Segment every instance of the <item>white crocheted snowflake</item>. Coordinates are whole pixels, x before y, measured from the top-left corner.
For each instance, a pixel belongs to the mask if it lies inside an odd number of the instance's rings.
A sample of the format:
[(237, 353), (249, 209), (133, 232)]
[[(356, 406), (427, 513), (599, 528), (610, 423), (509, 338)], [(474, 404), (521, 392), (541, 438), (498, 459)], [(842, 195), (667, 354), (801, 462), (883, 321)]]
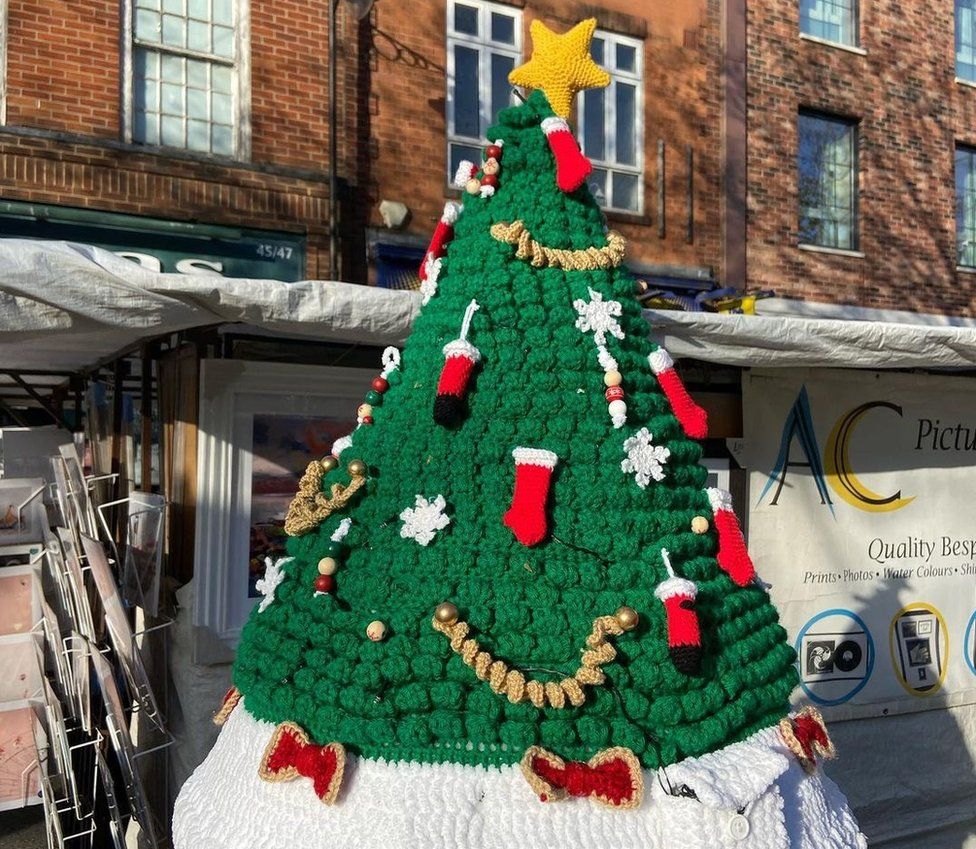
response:
[(274, 602), (276, 589), (284, 580), (286, 575), (282, 567), (294, 558), (289, 557), (283, 558), (273, 562), (270, 557), (265, 557), (266, 568), (263, 577), (257, 580), (255, 584), (256, 590), (262, 594), (263, 598), (259, 605), (259, 612), (263, 612), (268, 606)]
[(671, 452), (667, 447), (654, 445), (652, 433), (645, 427), (623, 442), (624, 453), (628, 456), (621, 463), (621, 469), (627, 473), (634, 473), (637, 485), (644, 489), (651, 480), (660, 481), (665, 477), (664, 465), (667, 461)]
[(405, 508), (400, 514), (400, 518), (404, 523), (400, 531), (400, 536), (406, 539), (411, 538), (424, 546), (428, 545), (433, 539), (436, 533), (450, 524), (451, 518), (445, 514), (446, 502), (442, 495), (438, 495), (431, 501), (420, 495), (416, 495), (414, 508)]
[(584, 332), (593, 332), (595, 344), (602, 346), (606, 344), (606, 337), (608, 333), (615, 338), (623, 339), (625, 335), (616, 318), (622, 315), (622, 307), (620, 302), (611, 300), (605, 302), (601, 293), (590, 288), (589, 293), (591, 300), (587, 301), (580, 299), (575, 300), (573, 304), (580, 316), (575, 323), (576, 328)]
[(437, 292), (439, 275), (441, 268), (442, 260), (428, 255), (424, 261), (425, 271), (425, 278), (421, 283), (419, 289), (422, 296), (422, 305), (426, 305)]

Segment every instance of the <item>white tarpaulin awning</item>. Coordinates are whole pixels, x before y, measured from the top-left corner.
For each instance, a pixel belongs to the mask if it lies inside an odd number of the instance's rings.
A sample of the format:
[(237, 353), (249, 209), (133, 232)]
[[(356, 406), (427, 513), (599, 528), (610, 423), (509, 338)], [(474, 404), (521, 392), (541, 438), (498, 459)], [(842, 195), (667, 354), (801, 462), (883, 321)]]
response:
[[(146, 339), (188, 328), (237, 322), (284, 336), (381, 345), (402, 343), (419, 307), (419, 294), (325, 281), (281, 282), (152, 272), (104, 250), (70, 243), (0, 238), (0, 361), (7, 370), (37, 369), (75, 371), (97, 363)], [(768, 315), (757, 316), (647, 311), (652, 330), (673, 355), (738, 366), (884, 368), (976, 368), (976, 327)]]
[(189, 328), (228, 323), (242, 323), (284, 335), (382, 345), (402, 342), (419, 305), (419, 295), (334, 282), (308, 281), (294, 283), (153, 272), (102, 249), (70, 243), (0, 238), (0, 363), (8, 370), (40, 369), (74, 371), (95, 364), (146, 339)]

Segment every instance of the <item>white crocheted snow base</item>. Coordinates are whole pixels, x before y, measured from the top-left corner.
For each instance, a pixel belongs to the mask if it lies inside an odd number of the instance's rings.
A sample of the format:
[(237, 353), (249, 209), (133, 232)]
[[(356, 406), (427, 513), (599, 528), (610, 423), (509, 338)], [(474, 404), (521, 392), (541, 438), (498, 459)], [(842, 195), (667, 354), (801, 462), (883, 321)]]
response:
[[(251, 718), (241, 702), (231, 714), (209, 756), (185, 784), (176, 802), (173, 824), (174, 849), (362, 849), (365, 845), (387, 849), (577, 849), (613, 846), (635, 849), (865, 849), (866, 844), (840, 790), (823, 774), (806, 775), (771, 728), (713, 754), (645, 774), (646, 796), (638, 809), (615, 812), (582, 797), (545, 805), (533, 794), (517, 766), (494, 768), (448, 764), (434, 765), (349, 758), (338, 804), (326, 806), (315, 797), (309, 780), (268, 783), (258, 777), (258, 765), (274, 726)], [(695, 792), (697, 799), (667, 793), (668, 783), (675, 792), (684, 785)]]

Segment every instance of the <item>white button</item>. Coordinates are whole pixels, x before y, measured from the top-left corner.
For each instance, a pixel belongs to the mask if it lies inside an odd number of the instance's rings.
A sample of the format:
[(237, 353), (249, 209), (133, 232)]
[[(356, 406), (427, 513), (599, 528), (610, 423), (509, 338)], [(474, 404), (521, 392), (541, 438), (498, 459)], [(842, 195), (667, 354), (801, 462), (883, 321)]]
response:
[(750, 823), (746, 816), (740, 813), (736, 813), (728, 820), (728, 830), (731, 837), (735, 840), (740, 841), (745, 839), (750, 834)]

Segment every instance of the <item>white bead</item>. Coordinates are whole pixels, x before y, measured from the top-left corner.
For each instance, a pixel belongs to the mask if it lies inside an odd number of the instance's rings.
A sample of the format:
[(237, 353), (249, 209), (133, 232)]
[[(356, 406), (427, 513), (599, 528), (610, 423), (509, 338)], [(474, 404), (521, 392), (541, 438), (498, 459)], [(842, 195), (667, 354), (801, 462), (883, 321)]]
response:
[(627, 408), (626, 403), (621, 400), (615, 400), (609, 403), (608, 409), (611, 416), (621, 415), (621, 416), (626, 414)]
[(605, 372), (604, 378), (604, 382), (607, 387), (618, 386), (622, 383), (622, 376), (619, 371), (613, 370)]
[(337, 561), (331, 557), (323, 557), (318, 563), (318, 572), (322, 575), (333, 575), (337, 570)]

